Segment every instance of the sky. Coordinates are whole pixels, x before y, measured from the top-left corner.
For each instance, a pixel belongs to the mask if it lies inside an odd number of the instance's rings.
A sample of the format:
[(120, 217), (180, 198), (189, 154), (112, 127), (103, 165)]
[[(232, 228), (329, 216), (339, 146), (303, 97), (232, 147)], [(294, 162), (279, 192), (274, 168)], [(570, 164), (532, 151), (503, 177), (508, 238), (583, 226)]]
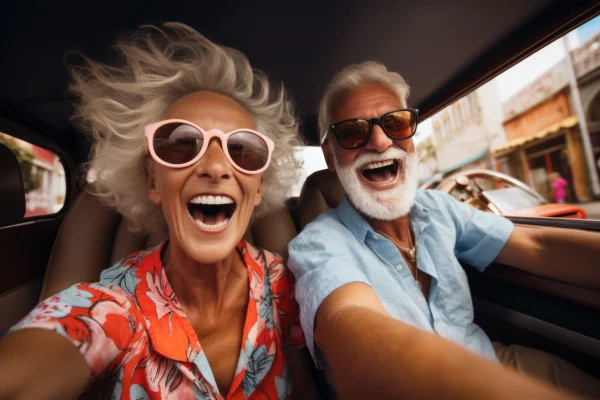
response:
[(592, 20), (578, 28), (577, 31), (579, 36), (579, 40), (583, 43), (599, 32), (600, 32), (600, 17), (597, 17)]
[[(505, 72), (494, 79), (502, 103), (531, 83), (541, 75), (562, 60), (566, 54), (563, 39), (558, 39)], [(578, 47), (600, 31), (600, 15), (566, 35), (569, 49), (572, 50)], [(298, 158), (304, 159), (304, 178), (313, 172), (327, 167), (326, 166), (320, 147), (307, 147), (301, 152), (297, 153)], [(420, 123), (414, 139), (416, 145), (433, 133), (431, 118)], [(298, 192), (301, 185), (297, 187)]]

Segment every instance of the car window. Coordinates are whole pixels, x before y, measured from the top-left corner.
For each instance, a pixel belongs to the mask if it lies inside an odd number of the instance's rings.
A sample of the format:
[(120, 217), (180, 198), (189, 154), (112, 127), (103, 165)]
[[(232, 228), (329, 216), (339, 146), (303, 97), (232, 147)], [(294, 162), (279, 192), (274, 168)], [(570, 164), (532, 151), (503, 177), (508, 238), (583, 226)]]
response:
[(303, 161), (301, 173), (296, 185), (292, 189), (291, 196), (295, 197), (299, 195), (303, 185), (308, 176), (309, 176), (314, 172), (327, 168), (327, 167), (321, 147), (317, 146), (306, 146), (296, 148), (296, 158)]
[[(600, 91), (600, 16), (562, 37), (421, 123), (415, 141), (419, 157), (419, 182), (433, 186), (439, 180), (475, 169), (491, 170), (515, 178), (529, 186), (550, 203), (573, 203), (584, 209), (590, 219), (600, 219)], [(517, 202), (520, 197), (515, 196), (513, 200), (501, 196), (504, 208), (512, 210), (530, 202)]]
[(59, 157), (53, 152), (4, 133), (0, 132), (0, 143), (8, 147), (16, 156), (21, 167), (26, 201), (26, 209), (25, 218), (37, 216), (56, 214), (63, 208), (66, 194), (66, 179), (64, 167)]

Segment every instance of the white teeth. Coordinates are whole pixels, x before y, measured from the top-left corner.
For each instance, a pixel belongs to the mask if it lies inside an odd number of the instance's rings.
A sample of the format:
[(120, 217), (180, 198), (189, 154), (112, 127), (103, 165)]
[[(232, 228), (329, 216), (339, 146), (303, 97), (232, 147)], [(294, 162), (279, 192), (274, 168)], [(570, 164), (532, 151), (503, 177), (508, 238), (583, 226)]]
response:
[(194, 221), (202, 228), (206, 230), (217, 230), (225, 226), (229, 223), (230, 219), (231, 218), (226, 218), (220, 223), (212, 225), (207, 224), (198, 219)]
[(216, 196), (215, 199), (215, 204), (232, 204), (233, 202), (234, 201), (230, 198), (225, 196)]
[(395, 162), (392, 160), (386, 160), (384, 161), (370, 163), (361, 168), (363, 169), (361, 170), (371, 169), (375, 169), (385, 167), (393, 164)]
[(223, 196), (201, 195), (203, 196), (197, 196), (191, 199), (189, 203), (196, 204), (216, 205), (225, 204), (233, 204), (234, 202), (232, 198), (225, 196)]

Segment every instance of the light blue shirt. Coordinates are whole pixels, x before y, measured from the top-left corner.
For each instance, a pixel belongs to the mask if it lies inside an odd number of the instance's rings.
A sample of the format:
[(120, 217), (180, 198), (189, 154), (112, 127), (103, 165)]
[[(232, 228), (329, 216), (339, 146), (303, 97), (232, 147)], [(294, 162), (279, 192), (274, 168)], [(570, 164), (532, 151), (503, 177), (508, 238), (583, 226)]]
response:
[(322, 301), (335, 289), (352, 282), (362, 282), (372, 287), (392, 317), (426, 331), (432, 332), (461, 345), (491, 360), (497, 360), (491, 342), (482, 329), (473, 322), (474, 310), (466, 274), (459, 262), (467, 263), (482, 271), (496, 258), (512, 232), (513, 224), (503, 217), (479, 211), (439, 191), (419, 191), (409, 216), (417, 246), (417, 268), (432, 277), (429, 300), (425, 299), (403, 257), (392, 242), (374, 230), (344, 197), (338, 208), (322, 215), (306, 227), (289, 245), (289, 266), (296, 278), (296, 298), (300, 305), (301, 321), (308, 347), (317, 365), (321, 365), (315, 351), (313, 335), (315, 315)]

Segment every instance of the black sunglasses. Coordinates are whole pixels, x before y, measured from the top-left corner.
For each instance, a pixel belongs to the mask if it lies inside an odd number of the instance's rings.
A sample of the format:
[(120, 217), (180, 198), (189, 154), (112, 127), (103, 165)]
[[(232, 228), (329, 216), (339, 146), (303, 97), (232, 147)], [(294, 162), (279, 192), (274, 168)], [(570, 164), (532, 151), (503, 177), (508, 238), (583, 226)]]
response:
[(408, 108), (389, 112), (377, 118), (357, 118), (344, 120), (331, 125), (323, 137), (321, 144), (325, 143), (329, 130), (333, 133), (341, 147), (348, 150), (356, 149), (367, 144), (371, 137), (374, 125), (380, 126), (385, 134), (393, 140), (402, 140), (409, 139), (415, 134), (418, 122), (418, 109)]

